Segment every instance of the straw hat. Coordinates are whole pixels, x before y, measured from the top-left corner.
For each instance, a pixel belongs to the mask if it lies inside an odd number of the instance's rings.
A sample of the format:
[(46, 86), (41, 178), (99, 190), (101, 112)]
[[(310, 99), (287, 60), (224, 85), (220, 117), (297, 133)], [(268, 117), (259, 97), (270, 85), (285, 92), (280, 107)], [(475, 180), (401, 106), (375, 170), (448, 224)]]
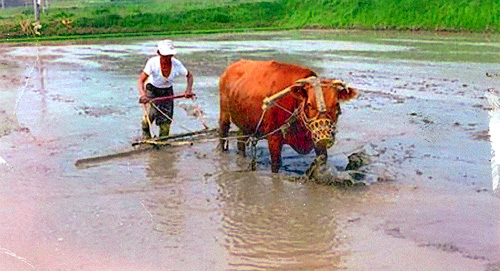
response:
[(162, 55), (166, 56), (167, 55), (175, 55), (177, 52), (171, 40), (163, 40), (159, 42), (158, 43), (158, 52)]

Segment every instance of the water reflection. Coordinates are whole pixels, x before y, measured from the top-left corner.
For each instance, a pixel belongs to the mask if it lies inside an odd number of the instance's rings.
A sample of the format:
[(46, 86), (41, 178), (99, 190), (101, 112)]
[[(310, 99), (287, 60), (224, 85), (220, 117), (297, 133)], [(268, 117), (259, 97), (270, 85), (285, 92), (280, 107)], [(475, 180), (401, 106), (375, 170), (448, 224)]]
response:
[(334, 249), (340, 245), (335, 214), (332, 210), (331, 194), (319, 187), (300, 187), (285, 182), (278, 177), (271, 177), (262, 173), (250, 172), (234, 172), (220, 175), (216, 179), (219, 189), (219, 200), (221, 204), (222, 222), (221, 228), (225, 237), (224, 244), (230, 256), (228, 263), (232, 268), (241, 269), (292, 269), (315, 270), (324, 268), (330, 270), (339, 265), (341, 255)]
[(224, 248), (220, 244), (223, 239), (219, 230), (219, 223), (220, 219), (216, 197), (216, 188), (214, 183), (202, 182), (204, 173), (203, 168), (206, 164), (201, 164), (203, 157), (198, 158), (194, 157), (188, 152), (184, 152), (179, 148), (165, 148), (150, 153), (146, 173), (148, 197), (140, 202), (151, 216), (153, 224), (153, 231), (159, 234), (161, 241), (159, 251), (163, 252), (168, 263), (163, 270), (228, 270), (225, 262), (226, 254)]
[(40, 114), (39, 118), (38, 123), (45, 123), (47, 120), (47, 92), (45, 85), (47, 70), (42, 57), (40, 57), (39, 62), (39, 64), (37, 68), (37, 72), (39, 79), (38, 91), (40, 95)]
[(153, 192), (151, 197), (145, 199), (144, 204), (155, 220), (155, 230), (162, 233), (165, 236), (176, 236), (182, 233), (184, 223), (186, 214), (183, 207), (185, 201), (182, 180), (177, 179), (178, 170), (176, 166), (177, 158), (176, 153), (162, 150), (149, 152), (148, 165), (146, 169), (146, 173), (149, 189)]

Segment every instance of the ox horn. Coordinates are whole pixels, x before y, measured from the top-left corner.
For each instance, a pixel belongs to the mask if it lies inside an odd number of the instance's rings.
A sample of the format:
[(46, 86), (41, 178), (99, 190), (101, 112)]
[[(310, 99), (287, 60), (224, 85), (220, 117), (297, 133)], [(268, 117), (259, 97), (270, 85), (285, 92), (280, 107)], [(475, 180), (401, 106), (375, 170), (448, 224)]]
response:
[(320, 113), (325, 113), (326, 111), (326, 107), (324, 99), (323, 92), (321, 86), (321, 82), (319, 78), (315, 77), (311, 77), (307, 78), (308, 81), (312, 86), (315, 93), (317, 108)]
[(262, 107), (263, 111), (265, 111), (271, 107), (274, 103), (274, 102), (287, 94), (291, 91), (293, 87), (303, 85), (309, 82), (313, 78), (317, 78), (315, 77), (308, 77), (310, 78), (300, 79), (295, 82), (295, 83), (281, 91), (271, 96), (264, 99)]
[(325, 113), (326, 111), (326, 105), (324, 99), (323, 92), (321, 86), (321, 81), (318, 77), (314, 76), (312, 76), (307, 78), (296, 81), (296, 83), (300, 83), (302, 84), (309, 83), (312, 85), (315, 95), (317, 103), (317, 108), (320, 113)]

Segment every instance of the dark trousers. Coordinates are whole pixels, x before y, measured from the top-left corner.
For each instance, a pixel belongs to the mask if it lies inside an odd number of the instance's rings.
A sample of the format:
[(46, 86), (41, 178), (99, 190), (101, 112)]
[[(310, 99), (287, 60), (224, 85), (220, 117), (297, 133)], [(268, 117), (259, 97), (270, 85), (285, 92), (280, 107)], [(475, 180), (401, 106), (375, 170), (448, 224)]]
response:
[[(159, 110), (149, 103), (145, 105), (146, 112), (144, 117), (149, 119), (144, 120), (148, 123), (143, 122), (143, 127), (144, 129), (144, 124), (148, 124), (147, 125), (149, 129), (149, 123), (153, 123), (155, 120), (156, 125), (160, 126), (162, 124), (171, 124), (173, 116), (174, 110), (174, 104), (173, 100), (168, 100), (170, 101), (156, 102), (155, 101), (155, 105)], [(165, 88), (157, 88), (151, 84), (147, 84), (145, 89), (145, 93), (148, 98), (156, 98), (160, 97), (173, 96), (173, 87)]]

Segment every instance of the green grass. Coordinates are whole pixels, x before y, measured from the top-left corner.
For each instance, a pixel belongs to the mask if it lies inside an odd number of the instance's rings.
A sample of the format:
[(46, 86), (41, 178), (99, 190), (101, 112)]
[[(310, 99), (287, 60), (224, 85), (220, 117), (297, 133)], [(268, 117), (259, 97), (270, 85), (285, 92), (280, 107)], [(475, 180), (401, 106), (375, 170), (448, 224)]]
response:
[[(317, 0), (313, 1), (293, 0), (187, 0), (106, 0), (70, 0), (68, 1), (52, 1), (50, 8), (41, 14), (41, 37), (47, 37), (116, 34), (127, 35), (151, 33), (173, 33), (213, 31), (219, 31), (223, 29), (304, 28), (384, 29), (446, 31), (500, 32), (500, 0)], [(31, 8), (11, 8), (0, 11), (0, 38), (34, 36), (32, 29), (33, 16)]]
[[(170, 32), (237, 28), (254, 28), (273, 27), (286, 14), (279, 2), (231, 0), (207, 1), (200, 0), (148, 1), (139, 2), (122, 0), (114, 2), (92, 2), (88, 1), (72, 5), (67, 2), (55, 2), (46, 13), (42, 13), (41, 19), (42, 29), (42, 36), (58, 36), (121, 33)], [(0, 37), (17, 37), (34, 35), (22, 28), (21, 23), (33, 20), (30, 10), (17, 9), (17, 15), (6, 16), (4, 11), (0, 15)]]
[(447, 31), (469, 31), (478, 32), (485, 31), (500, 32), (500, 0), (353, 0), (320, 0), (316, 1), (284, 0), (282, 2), (289, 10), (293, 10), (285, 20), (285, 25), (291, 25), (298, 27), (340, 28), (385, 29)]

